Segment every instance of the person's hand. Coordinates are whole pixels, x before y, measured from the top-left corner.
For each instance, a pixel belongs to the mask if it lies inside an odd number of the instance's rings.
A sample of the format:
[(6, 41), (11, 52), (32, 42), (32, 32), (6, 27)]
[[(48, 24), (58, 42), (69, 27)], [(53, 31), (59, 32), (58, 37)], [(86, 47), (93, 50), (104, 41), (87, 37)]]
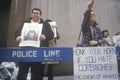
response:
[(46, 39), (46, 36), (42, 34), (41, 36), (40, 34), (39, 40), (41, 40), (41, 41)]
[(94, 40), (92, 40), (88, 42), (90, 43), (89, 44), (92, 46), (98, 45), (98, 42)]
[(95, 0), (90, 0), (92, 1), (88, 2), (88, 9), (91, 9), (93, 7), (94, 1)]
[(16, 38), (16, 42), (21, 42), (22, 40), (21, 36), (19, 36)]

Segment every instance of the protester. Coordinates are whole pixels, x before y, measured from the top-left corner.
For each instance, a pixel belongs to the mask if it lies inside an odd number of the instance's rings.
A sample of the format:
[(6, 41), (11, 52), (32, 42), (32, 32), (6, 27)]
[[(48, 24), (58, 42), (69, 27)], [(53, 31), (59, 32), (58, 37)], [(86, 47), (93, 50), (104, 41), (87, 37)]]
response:
[(103, 46), (113, 46), (114, 45), (112, 40), (110, 39), (109, 35), (109, 31), (107, 30), (103, 30), (102, 33), (103, 37), (102, 35), (103, 39)]
[(94, 0), (90, 0), (92, 1), (88, 2), (88, 8), (84, 14), (84, 18), (81, 26), (82, 28), (82, 41), (81, 46), (85, 47), (86, 46), (102, 46), (102, 33), (100, 27), (96, 21), (96, 17), (95, 13), (92, 8), (94, 3)]
[[(28, 20), (22, 21), (24, 22), (20, 25), (19, 29), (15, 32), (15, 36), (16, 42), (21, 42), (22, 40), (21, 34), (23, 27), (24, 24), (27, 23), (42, 24), (43, 24), (42, 31), (41, 35), (39, 37), (40, 45), (39, 43), (40, 47), (47, 47), (49, 46), (48, 42), (53, 39), (53, 33), (50, 27), (50, 25), (41, 18), (42, 13), (40, 9), (38, 8), (33, 8), (32, 11), (32, 17), (27, 19)], [(40, 63), (42, 62), (21, 62), (23, 61), (19, 62), (19, 69), (18, 73), (17, 80), (27, 80), (27, 76), (29, 69), (30, 67), (31, 69), (31, 80), (43, 80), (44, 72), (44, 65)], [(25, 46), (21, 48), (26, 48), (30, 47), (35, 48), (31, 46)]]
[(53, 39), (49, 41), (49, 47), (57, 47), (57, 40), (61, 39), (60, 38), (60, 35), (58, 31), (58, 27), (56, 23), (57, 22), (53, 22), (54, 23), (56, 24), (52, 25), (48, 22), (51, 22), (53, 21), (49, 19), (47, 19), (46, 22), (47, 22), (51, 25), (51, 28), (54, 34), (54, 38)]
[[(51, 28), (54, 34), (54, 38), (50, 41), (49, 42), (49, 47), (57, 47), (57, 40), (61, 38), (60, 37), (57, 27), (57, 25), (54, 21), (53, 24), (51, 24), (49, 23), (53, 21), (49, 19), (47, 19), (46, 22), (48, 22), (51, 26)], [(53, 67), (55, 64), (59, 64), (59, 62), (47, 62), (48, 66), (48, 80), (54, 80), (53, 73)]]
[(116, 49), (117, 58), (118, 68), (119, 80), (120, 80), (120, 32), (118, 32), (114, 35), (116, 36), (113, 36), (113, 38)]

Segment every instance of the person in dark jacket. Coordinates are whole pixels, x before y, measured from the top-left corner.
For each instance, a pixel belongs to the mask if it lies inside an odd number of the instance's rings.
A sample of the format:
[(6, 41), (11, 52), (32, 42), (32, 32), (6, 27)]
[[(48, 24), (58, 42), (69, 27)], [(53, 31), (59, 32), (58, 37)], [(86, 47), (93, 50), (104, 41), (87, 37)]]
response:
[[(15, 36), (16, 42), (21, 42), (22, 40), (21, 36), (21, 32), (23, 28), (24, 23), (30, 23), (43, 24), (42, 32), (40, 36), (39, 37), (40, 43), (40, 47), (48, 47), (48, 42), (53, 39), (53, 35), (54, 36), (49, 24), (47, 22), (43, 21), (43, 19), (41, 17), (42, 12), (41, 11), (39, 8), (33, 8), (32, 11), (32, 17), (22, 22), (22, 23), (18, 29), (15, 33)], [(31, 80), (43, 80), (44, 72), (44, 65), (40, 63), (42, 62), (19, 62), (19, 69), (18, 73), (17, 80), (27, 80), (27, 76), (29, 69), (30, 67), (31, 69)], [(28, 47), (33, 47), (31, 46), (25, 46)]]
[(102, 33), (100, 28), (98, 24), (95, 19), (96, 19), (96, 17), (95, 13), (92, 9), (93, 3), (94, 5), (94, 0), (91, 0), (88, 4), (88, 8), (84, 14), (84, 18), (81, 26), (82, 28), (81, 27), (82, 31), (82, 34), (83, 32), (82, 37), (82, 41), (81, 46), (85, 47), (88, 46), (101, 46), (102, 44)]
[[(52, 28), (52, 25), (50, 25), (52, 30), (53, 30), (54, 35), (56, 34), (56, 37), (55, 35), (54, 38), (50, 41), (49, 42), (49, 47), (56, 47), (57, 45), (57, 41), (56, 40), (60, 39), (60, 37), (57, 27), (56, 23), (54, 26), (55, 29), (56, 27), (56, 33), (54, 31)], [(53, 71), (54, 64), (59, 64), (59, 62), (47, 62), (48, 66), (48, 80), (54, 80)], [(45, 21), (49, 23), (50, 22), (52, 22), (52, 20), (48, 19)]]

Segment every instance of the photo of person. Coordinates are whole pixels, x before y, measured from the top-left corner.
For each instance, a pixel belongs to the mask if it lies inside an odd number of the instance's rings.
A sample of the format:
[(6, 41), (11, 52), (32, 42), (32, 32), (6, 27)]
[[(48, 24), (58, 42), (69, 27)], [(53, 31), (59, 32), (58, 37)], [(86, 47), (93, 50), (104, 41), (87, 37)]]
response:
[(33, 41), (37, 41), (38, 37), (38, 32), (37, 32), (34, 30), (29, 30), (27, 31), (26, 32), (26, 33), (24, 37), (24, 41), (28, 41), (26, 40), (30, 41), (28, 40)]

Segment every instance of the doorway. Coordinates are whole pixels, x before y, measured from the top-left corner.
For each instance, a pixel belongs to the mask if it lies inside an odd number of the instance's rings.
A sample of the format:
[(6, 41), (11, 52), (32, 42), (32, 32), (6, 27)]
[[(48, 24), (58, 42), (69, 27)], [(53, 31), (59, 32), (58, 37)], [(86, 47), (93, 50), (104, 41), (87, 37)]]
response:
[(6, 47), (7, 45), (7, 35), (9, 23), (9, 19), (11, 4), (11, 0), (1, 0), (0, 5), (0, 47)]

